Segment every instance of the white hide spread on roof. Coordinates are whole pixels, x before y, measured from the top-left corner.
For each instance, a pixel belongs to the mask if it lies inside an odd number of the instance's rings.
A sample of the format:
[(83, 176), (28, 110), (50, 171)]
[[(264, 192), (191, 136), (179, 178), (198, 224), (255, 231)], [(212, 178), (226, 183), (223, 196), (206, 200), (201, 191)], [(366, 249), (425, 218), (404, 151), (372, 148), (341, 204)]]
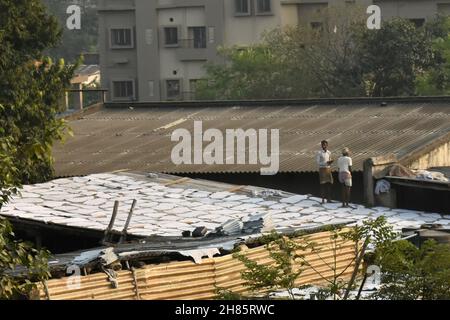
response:
[(190, 189), (176, 185), (166, 186), (142, 175), (140, 179), (128, 174), (96, 174), (85, 177), (65, 178), (42, 184), (25, 186), (21, 192), (22, 196), (17, 196), (0, 210), (0, 214), (7, 217), (13, 217), (60, 225), (105, 231), (109, 224), (115, 200), (120, 202), (118, 215), (113, 230), (122, 231), (126, 221), (133, 199), (138, 200), (127, 233), (138, 236), (181, 236), (183, 231), (193, 231), (196, 227), (203, 226), (211, 230), (232, 219), (248, 221), (251, 216), (257, 214), (270, 214), (273, 225), (278, 229), (287, 228), (307, 228), (352, 220), (359, 221), (384, 215), (397, 232), (406, 227), (418, 227), (426, 223), (435, 223), (450, 227), (450, 215), (377, 207), (369, 209), (359, 205), (353, 205), (354, 209), (350, 208), (340, 208), (341, 203), (321, 204), (319, 198), (291, 194), (281, 197), (264, 198), (263, 192), (254, 196), (250, 196), (225, 191), (213, 192), (197, 189)]

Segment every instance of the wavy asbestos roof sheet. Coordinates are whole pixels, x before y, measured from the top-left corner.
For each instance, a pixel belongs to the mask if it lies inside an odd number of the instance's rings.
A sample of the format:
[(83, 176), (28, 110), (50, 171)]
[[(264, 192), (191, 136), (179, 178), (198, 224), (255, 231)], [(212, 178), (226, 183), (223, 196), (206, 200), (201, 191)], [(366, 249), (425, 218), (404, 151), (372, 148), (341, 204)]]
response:
[(354, 170), (362, 170), (364, 159), (394, 153), (399, 159), (421, 151), (422, 148), (440, 139), (450, 140), (450, 101), (413, 101), (395, 100), (388, 102), (387, 106), (381, 106), (378, 100), (363, 100), (339, 101), (333, 103), (322, 103), (318, 101), (304, 102), (297, 105), (280, 101), (274, 105), (262, 102), (233, 103), (212, 105), (200, 102), (149, 105), (141, 104), (110, 106), (99, 111), (69, 122), (75, 134), (63, 145), (58, 145), (54, 151), (56, 162), (56, 175), (61, 176), (85, 175), (125, 169), (149, 172), (162, 172), (174, 174), (193, 173), (230, 173), (259, 172), (261, 165), (204, 165), (174, 165), (171, 160), (172, 149), (178, 143), (170, 141), (174, 129), (184, 128), (193, 133), (194, 121), (202, 121), (204, 131), (209, 128), (219, 129), (225, 136), (225, 129), (278, 129), (280, 133), (280, 172), (309, 172), (317, 170), (313, 155), (320, 147), (320, 140), (327, 139), (330, 143), (330, 148), (336, 158), (343, 146), (351, 148), (354, 164)]

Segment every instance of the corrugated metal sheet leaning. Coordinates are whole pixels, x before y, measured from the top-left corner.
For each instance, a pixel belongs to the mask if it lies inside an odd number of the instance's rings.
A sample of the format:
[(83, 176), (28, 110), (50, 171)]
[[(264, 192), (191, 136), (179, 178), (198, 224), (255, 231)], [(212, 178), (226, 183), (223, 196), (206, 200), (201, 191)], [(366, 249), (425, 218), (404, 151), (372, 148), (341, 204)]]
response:
[[(118, 288), (113, 288), (106, 274), (100, 273), (81, 277), (79, 288), (73, 287), (73, 278), (66, 278), (49, 280), (45, 285), (39, 285), (39, 299), (66, 300), (120, 300), (195, 300), (214, 299), (217, 295), (217, 288), (224, 289), (237, 293), (246, 293), (247, 289), (241, 276), (241, 272), (245, 270), (245, 266), (230, 254), (225, 256), (208, 259), (204, 259), (199, 265), (192, 262), (174, 262), (156, 265), (149, 265), (139, 269), (125, 270), (117, 272)], [(314, 252), (310, 249), (300, 252), (311, 266), (306, 266), (303, 272), (296, 283), (299, 286), (310, 284), (324, 284), (324, 278), (331, 278), (335, 273), (332, 269), (335, 254), (337, 256), (336, 265), (336, 274), (342, 272), (342, 278), (347, 278), (351, 275), (355, 254), (355, 244), (342, 238), (336, 243), (330, 240), (331, 233), (327, 231), (297, 238), (298, 243), (312, 242), (316, 244)], [(243, 251), (247, 257), (259, 263), (270, 264), (271, 260), (268, 252), (264, 246), (254, 248)]]

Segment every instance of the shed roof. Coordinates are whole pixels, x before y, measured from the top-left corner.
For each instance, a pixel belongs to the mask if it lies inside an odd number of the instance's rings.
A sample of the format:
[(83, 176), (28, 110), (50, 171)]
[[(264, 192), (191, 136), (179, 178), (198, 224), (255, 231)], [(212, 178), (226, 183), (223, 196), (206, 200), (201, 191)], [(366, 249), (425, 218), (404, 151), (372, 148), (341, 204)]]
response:
[(267, 222), (277, 230), (315, 228), (352, 221), (360, 221), (384, 215), (398, 232), (405, 227), (419, 227), (425, 223), (435, 223), (450, 227), (450, 212), (445, 215), (407, 210), (378, 207), (369, 209), (359, 205), (353, 205), (353, 208), (340, 208), (340, 203), (321, 204), (319, 198), (250, 186), (237, 186), (209, 181), (188, 179), (165, 175), (129, 173), (109, 173), (62, 179), (41, 184), (25, 186), (20, 197), (15, 197), (1, 209), (0, 214), (15, 221), (42, 223), (68, 228), (78, 228), (102, 232), (106, 229), (111, 219), (111, 215), (115, 200), (121, 202), (113, 230), (120, 233), (126, 222), (133, 198), (138, 200), (128, 230), (129, 236), (147, 237), (151, 236), (178, 237), (185, 231), (192, 231), (197, 227), (203, 226), (212, 231), (229, 220), (250, 221), (254, 215), (267, 215)]
[(330, 148), (336, 158), (343, 147), (349, 147), (352, 152), (354, 170), (361, 170), (365, 159), (394, 153), (399, 159), (419, 152), (425, 147), (437, 141), (450, 139), (450, 98), (434, 100), (416, 99), (387, 99), (387, 106), (381, 106), (378, 99), (315, 100), (258, 102), (258, 101), (211, 103), (206, 102), (143, 104), (111, 104), (97, 112), (85, 115), (70, 122), (75, 135), (63, 145), (55, 147), (56, 173), (60, 176), (83, 175), (125, 169), (147, 172), (163, 172), (173, 174), (200, 173), (228, 173), (259, 172), (261, 165), (174, 165), (171, 160), (171, 152), (176, 143), (171, 141), (171, 134), (175, 129), (184, 128), (193, 133), (193, 121), (202, 121), (203, 129), (216, 128), (225, 133), (225, 129), (280, 129), (280, 172), (310, 172), (316, 170), (314, 155), (320, 147), (320, 140), (327, 139), (330, 143)]

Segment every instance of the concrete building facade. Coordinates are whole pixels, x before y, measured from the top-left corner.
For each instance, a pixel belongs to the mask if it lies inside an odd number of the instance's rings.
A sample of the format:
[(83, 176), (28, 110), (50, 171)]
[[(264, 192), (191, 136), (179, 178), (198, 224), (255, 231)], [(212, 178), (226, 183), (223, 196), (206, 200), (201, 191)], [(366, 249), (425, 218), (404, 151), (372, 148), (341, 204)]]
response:
[(190, 100), (195, 98), (195, 83), (205, 75), (205, 62), (223, 63), (217, 49), (222, 46), (245, 46), (259, 42), (263, 32), (285, 25), (296, 25), (306, 23), (312, 26), (319, 25), (321, 21), (316, 21), (317, 13), (328, 6), (343, 4), (348, 5), (356, 4), (363, 5), (377, 4), (381, 7), (383, 20), (399, 16), (410, 19), (419, 25), (439, 13), (450, 14), (450, 0), (323, 0), (126, 0), (99, 0), (99, 46), (102, 77), (102, 86), (109, 90), (108, 101), (133, 101), (148, 102), (166, 100)]

